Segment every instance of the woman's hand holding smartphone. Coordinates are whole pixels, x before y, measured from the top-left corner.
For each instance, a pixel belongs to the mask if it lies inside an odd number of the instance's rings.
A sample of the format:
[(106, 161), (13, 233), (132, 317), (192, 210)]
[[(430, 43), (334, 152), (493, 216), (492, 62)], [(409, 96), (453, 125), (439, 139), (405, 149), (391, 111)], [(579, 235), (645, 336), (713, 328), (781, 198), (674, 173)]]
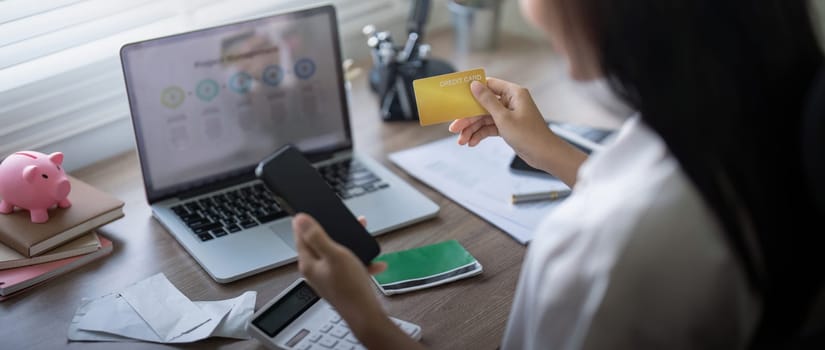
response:
[(334, 241), (348, 248), (361, 260), (364, 265), (368, 265), (380, 252), (380, 248), (376, 240), (358, 221), (312, 165), (294, 146), (286, 145), (261, 162), (256, 169), (256, 174), (275, 195), (278, 202), (286, 212), (293, 216), (298, 213), (306, 213), (314, 218)]

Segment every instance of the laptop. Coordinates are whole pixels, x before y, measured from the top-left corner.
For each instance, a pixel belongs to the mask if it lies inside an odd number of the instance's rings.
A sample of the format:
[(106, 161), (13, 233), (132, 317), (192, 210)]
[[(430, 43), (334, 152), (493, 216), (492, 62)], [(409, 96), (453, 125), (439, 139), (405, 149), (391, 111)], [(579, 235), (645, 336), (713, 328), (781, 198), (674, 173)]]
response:
[(215, 281), (225, 283), (295, 261), (296, 257), (290, 219), (276, 204), (272, 195), (254, 175), (254, 169), (260, 161), (286, 143), (291, 143), (309, 158), (354, 214), (367, 216), (369, 233), (378, 235), (435, 216), (439, 209), (437, 205), (381, 164), (354, 151), (334, 6), (323, 6), (259, 18), (125, 45), (121, 50), (121, 59), (146, 195), (154, 216)]

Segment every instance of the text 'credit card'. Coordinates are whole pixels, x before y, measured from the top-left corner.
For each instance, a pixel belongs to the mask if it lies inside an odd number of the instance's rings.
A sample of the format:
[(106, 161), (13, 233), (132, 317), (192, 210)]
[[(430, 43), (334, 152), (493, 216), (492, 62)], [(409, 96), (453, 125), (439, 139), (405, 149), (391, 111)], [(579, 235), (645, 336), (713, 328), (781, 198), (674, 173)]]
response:
[(486, 84), (486, 77), (484, 69), (473, 69), (465, 71), (446, 74), (414, 80), (413, 85), (420, 123), (423, 126), (446, 122), (458, 119), (488, 114), (486, 110), (476, 101), (470, 89), (470, 82), (477, 81)]

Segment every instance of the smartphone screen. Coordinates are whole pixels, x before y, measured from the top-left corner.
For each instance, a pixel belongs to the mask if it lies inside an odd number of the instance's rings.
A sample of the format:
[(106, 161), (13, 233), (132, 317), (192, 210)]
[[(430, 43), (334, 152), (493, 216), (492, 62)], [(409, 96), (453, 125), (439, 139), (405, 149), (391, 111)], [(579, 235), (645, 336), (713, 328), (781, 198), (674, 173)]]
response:
[(348, 248), (367, 266), (380, 252), (380, 248), (374, 237), (365, 229), (302, 153), (292, 146), (288, 145), (283, 147), (261, 162), (256, 169), (256, 174), (275, 195), (280, 205), (291, 215), (301, 212), (309, 214), (316, 219), (332, 239)]

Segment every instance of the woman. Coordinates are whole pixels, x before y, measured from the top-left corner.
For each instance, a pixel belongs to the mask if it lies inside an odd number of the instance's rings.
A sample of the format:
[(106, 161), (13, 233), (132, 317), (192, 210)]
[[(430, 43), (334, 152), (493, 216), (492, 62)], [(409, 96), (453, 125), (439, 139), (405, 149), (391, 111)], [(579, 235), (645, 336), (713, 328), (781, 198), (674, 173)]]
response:
[[(502, 80), (489, 79), (487, 84), (473, 83), (470, 90), (491, 115), (454, 121), (449, 130), (459, 134), (458, 144), (473, 146), (490, 136), (501, 136), (528, 164), (554, 174), (575, 189), (572, 195), (540, 224), (525, 259), (502, 346), (506, 349), (597, 348), (737, 348), (783, 344), (801, 324), (813, 294), (822, 279), (821, 265), (813, 246), (813, 233), (801, 228), (815, 220), (800, 162), (800, 118), (807, 91), (823, 59), (815, 41), (805, 0), (527, 0), (522, 2), (523, 13), (548, 36), (552, 45), (569, 63), (570, 76), (578, 80), (606, 79), (618, 98), (639, 112), (626, 120), (615, 140), (589, 158), (550, 132), (526, 89)], [(370, 348), (421, 348), (392, 325), (377, 301), (367, 274), (381, 271), (385, 266), (373, 265), (366, 269), (343, 247), (334, 243), (311, 217), (299, 214), (293, 221), (301, 271), (320, 295), (334, 305), (364, 345)]]

